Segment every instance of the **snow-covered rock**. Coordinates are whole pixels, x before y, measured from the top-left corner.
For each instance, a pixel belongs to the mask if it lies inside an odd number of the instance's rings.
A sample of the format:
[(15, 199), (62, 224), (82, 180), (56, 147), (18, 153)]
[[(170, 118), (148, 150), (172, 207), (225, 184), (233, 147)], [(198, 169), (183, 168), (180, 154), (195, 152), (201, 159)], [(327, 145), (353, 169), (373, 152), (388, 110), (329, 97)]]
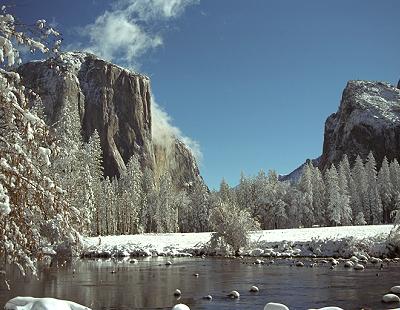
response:
[(344, 267), (349, 268), (353, 267), (354, 265), (355, 264), (351, 261), (347, 261), (344, 263)]
[(361, 264), (357, 264), (355, 265), (354, 265), (353, 269), (356, 270), (363, 270), (366, 268)]
[(304, 267), (304, 263), (300, 261), (298, 261), (294, 264), (298, 267)]
[(382, 259), (376, 258), (377, 257), (372, 257), (371, 256), (370, 261), (372, 264), (377, 264), (382, 262)]
[(265, 305), (264, 310), (289, 310), (289, 308), (285, 305), (283, 304), (270, 302)]
[(340, 263), (335, 259), (331, 259), (331, 264), (334, 266), (338, 265)]
[(400, 286), (393, 286), (390, 290), (390, 292), (396, 294), (400, 294)]
[(6, 310), (91, 310), (87, 307), (74, 302), (52, 298), (45, 298), (23, 297), (15, 297), (7, 302), (4, 308)]
[(262, 256), (264, 254), (264, 250), (259, 248), (258, 248), (251, 250), (250, 255), (253, 256)]
[(183, 304), (179, 304), (175, 305), (172, 309), (173, 310), (190, 310), (190, 309), (187, 305)]
[(396, 303), (400, 302), (400, 300), (399, 296), (398, 296), (394, 294), (386, 294), (382, 297), (382, 301), (386, 303)]
[(240, 296), (239, 292), (235, 290), (231, 291), (228, 295), (228, 297), (233, 298), (239, 298)]
[(259, 292), (259, 288), (256, 286), (251, 286), (250, 290), (248, 291), (253, 292)]

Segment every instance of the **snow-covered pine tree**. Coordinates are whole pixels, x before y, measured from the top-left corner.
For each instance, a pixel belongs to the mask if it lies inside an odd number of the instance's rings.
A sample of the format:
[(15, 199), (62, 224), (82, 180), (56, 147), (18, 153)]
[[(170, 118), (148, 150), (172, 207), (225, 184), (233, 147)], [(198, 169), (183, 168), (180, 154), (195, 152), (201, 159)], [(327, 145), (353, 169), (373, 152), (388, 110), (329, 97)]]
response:
[(121, 211), (119, 226), (119, 233), (124, 234), (136, 234), (141, 230), (139, 226), (139, 215), (141, 207), (142, 197), (142, 173), (140, 164), (137, 156), (133, 155), (128, 162), (126, 171), (121, 176), (118, 182), (119, 189), (118, 190), (118, 194), (120, 198), (119, 208)]
[(220, 185), (219, 194), (220, 199), (224, 202), (236, 202), (236, 198), (234, 193), (227, 182), (226, 182), (224, 178), (221, 181)]
[(318, 225), (324, 225), (326, 220), (325, 210), (326, 212), (325, 185), (324, 180), (321, 172), (318, 167), (314, 167), (312, 173), (313, 200), (314, 222)]
[(255, 204), (255, 210), (253, 216), (260, 224), (262, 229), (266, 229), (268, 225), (268, 194), (267, 190), (268, 186), (268, 179), (264, 171), (260, 170), (255, 178), (254, 182)]
[(365, 171), (367, 179), (367, 199), (365, 209), (368, 213), (368, 220), (370, 224), (376, 224), (381, 223), (382, 219), (382, 204), (381, 199), (379, 193), (377, 181), (376, 162), (372, 152), (370, 152), (367, 159), (365, 166)]
[(328, 223), (336, 226), (337, 225), (341, 224), (342, 219), (341, 218), (340, 204), (342, 203), (340, 192), (338, 174), (335, 165), (332, 165), (325, 173), (325, 179), (327, 198), (327, 209)]
[(297, 187), (292, 187), (290, 193), (287, 197), (288, 201), (287, 208), (286, 214), (287, 212), (288, 219), (287, 221), (288, 223), (286, 227), (289, 228), (297, 228), (302, 225), (301, 210), (302, 207), (303, 193), (298, 190)]
[(150, 168), (146, 167), (143, 172), (142, 185), (142, 200), (139, 215), (139, 221), (141, 229), (145, 232), (154, 232), (156, 228), (155, 227), (155, 222), (154, 217), (156, 213), (157, 207), (157, 196), (155, 187), (154, 176), (153, 172)]
[(178, 211), (174, 202), (174, 192), (171, 177), (169, 173), (164, 173), (160, 178), (159, 185), (157, 193), (157, 203), (156, 212), (154, 216), (155, 222), (155, 232), (177, 232), (178, 228)]
[(382, 203), (383, 210), (383, 214), (382, 223), (390, 223), (390, 215), (394, 208), (393, 186), (391, 181), (389, 164), (387, 159), (385, 155), (381, 167), (378, 173), (378, 178), (377, 180), (378, 184), (378, 188)]
[(266, 191), (266, 208), (264, 212), (266, 216), (264, 219), (264, 224), (268, 223), (267, 226), (269, 228), (282, 228), (286, 223), (287, 218), (286, 209), (286, 203), (285, 198), (287, 189), (286, 184), (279, 181), (277, 173), (273, 170), (270, 170), (268, 174), (267, 184)]
[(89, 156), (87, 149), (84, 145), (81, 133), (81, 125), (78, 107), (73, 106), (68, 102), (66, 102), (61, 112), (61, 120), (54, 126), (58, 139), (59, 137), (58, 145), (51, 169), (55, 179), (62, 187), (66, 192), (66, 197), (72, 211), (76, 214), (78, 220), (75, 224), (83, 232), (88, 233), (91, 226), (91, 218), (93, 214), (93, 192), (91, 187), (93, 179), (92, 172), (88, 166)]
[(390, 163), (389, 167), (390, 171), (390, 176), (392, 187), (394, 200), (395, 199), (400, 195), (400, 166), (396, 158)]
[(303, 194), (301, 206), (301, 216), (303, 224), (307, 226), (311, 226), (314, 222), (314, 218), (313, 187), (313, 167), (311, 162), (308, 162), (303, 168), (302, 175), (298, 185), (300, 190)]
[(350, 225), (352, 220), (352, 211), (350, 205), (349, 186), (348, 181), (351, 176), (349, 175), (350, 169), (348, 162), (347, 157), (343, 157), (345, 158), (339, 163), (338, 181), (339, 187), (340, 201), (339, 205), (340, 211), (340, 223), (343, 225)]
[(247, 210), (253, 215), (254, 215), (255, 211), (255, 192), (254, 179), (252, 178), (246, 177), (243, 172), (241, 172), (240, 181), (240, 182), (236, 190), (236, 194), (238, 206)]
[[(361, 220), (366, 218), (369, 214), (369, 210), (366, 209), (367, 199), (367, 188), (368, 190), (367, 177), (363, 162), (360, 156), (357, 156), (352, 171), (352, 178), (350, 181), (350, 203), (354, 219), (356, 225), (363, 225)], [(361, 221), (357, 221), (358, 218)]]
[(103, 204), (104, 208), (101, 208), (99, 214), (100, 221), (99, 222), (99, 229), (100, 235), (112, 235), (116, 233), (116, 225), (118, 218), (118, 212), (119, 212), (118, 208), (117, 191), (116, 180), (111, 180), (107, 177), (102, 183), (103, 199)]
[(209, 195), (206, 188), (200, 184), (195, 184), (191, 189), (190, 194), (189, 192), (188, 210), (190, 210), (190, 214), (185, 215), (189, 220), (186, 222), (190, 225), (184, 230), (194, 232), (203, 232), (209, 230), (209, 224), (208, 222), (210, 210), (210, 206)]
[(339, 164), (339, 167), (342, 171), (346, 177), (348, 186), (350, 183), (351, 173), (351, 169), (350, 162), (349, 162), (347, 154), (344, 154)]
[(89, 176), (90, 176), (91, 185), (90, 185), (93, 197), (92, 201), (93, 205), (92, 216), (91, 234), (96, 236), (100, 234), (100, 218), (101, 210), (104, 206), (103, 202), (104, 196), (103, 187), (102, 183), (104, 179), (103, 174), (102, 155), (102, 151), (100, 142), (100, 138), (97, 130), (95, 130), (86, 145), (87, 162), (87, 166), (90, 172)]

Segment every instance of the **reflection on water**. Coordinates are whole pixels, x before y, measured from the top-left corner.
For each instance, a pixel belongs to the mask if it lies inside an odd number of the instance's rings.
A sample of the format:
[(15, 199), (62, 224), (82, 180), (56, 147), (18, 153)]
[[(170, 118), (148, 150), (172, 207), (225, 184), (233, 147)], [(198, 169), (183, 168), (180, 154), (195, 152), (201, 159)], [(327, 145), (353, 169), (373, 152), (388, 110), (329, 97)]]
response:
[[(333, 305), (340, 306), (346, 309), (359, 309), (366, 307), (373, 309), (387, 309), (392, 308), (380, 302), (382, 296), (391, 286), (400, 285), (400, 265), (387, 266), (382, 270), (370, 264), (364, 271), (347, 270), (340, 266), (331, 271), (328, 265), (321, 264), (317, 267), (290, 267), (290, 262), (283, 260), (271, 265), (252, 265), (249, 261), (221, 259), (182, 258), (168, 259), (173, 261), (173, 265), (165, 266), (166, 258), (142, 258), (135, 264), (131, 264), (129, 260), (122, 261), (110, 260), (78, 260), (65, 266), (44, 268), (40, 273), (40, 280), (21, 277), (17, 271), (9, 273), (11, 291), (7, 291), (3, 285), (0, 286), (0, 309), (8, 299), (19, 295), (41, 297), (52, 297), (71, 300), (98, 309), (170, 309), (175, 303), (185, 303), (193, 309), (262, 309), (267, 302), (280, 302), (288, 305), (290, 309), (303, 309)], [(225, 296), (232, 290), (238, 290), (241, 295), (240, 300), (231, 300)], [(177, 287), (183, 292), (179, 302), (172, 294)], [(257, 285), (260, 289), (260, 293), (249, 293), (250, 285)], [(201, 298), (209, 293), (213, 296), (212, 302)], [(194, 277), (195, 272), (200, 277)]]

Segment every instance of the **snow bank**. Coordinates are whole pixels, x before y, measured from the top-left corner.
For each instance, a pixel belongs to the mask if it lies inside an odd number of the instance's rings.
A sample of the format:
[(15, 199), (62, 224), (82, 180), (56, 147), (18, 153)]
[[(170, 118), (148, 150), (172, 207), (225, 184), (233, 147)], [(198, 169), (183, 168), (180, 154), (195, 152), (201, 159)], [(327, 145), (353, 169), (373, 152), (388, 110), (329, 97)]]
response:
[(7, 302), (4, 308), (6, 310), (92, 310), (89, 308), (81, 305), (70, 301), (51, 298), (45, 298), (23, 297), (15, 297)]
[[(243, 252), (243, 255), (250, 256), (279, 257), (326, 257), (330, 256), (345, 257), (357, 256), (363, 254), (379, 257), (385, 256), (388, 252), (386, 245), (386, 239), (393, 225), (369, 225), (362, 226), (325, 227), (259, 231), (251, 233), (251, 246)], [(210, 255), (219, 254), (208, 247), (212, 233), (185, 233), (149, 234), (96, 237), (86, 238), (84, 242), (83, 257), (114, 257), (137, 256), (177, 256)]]

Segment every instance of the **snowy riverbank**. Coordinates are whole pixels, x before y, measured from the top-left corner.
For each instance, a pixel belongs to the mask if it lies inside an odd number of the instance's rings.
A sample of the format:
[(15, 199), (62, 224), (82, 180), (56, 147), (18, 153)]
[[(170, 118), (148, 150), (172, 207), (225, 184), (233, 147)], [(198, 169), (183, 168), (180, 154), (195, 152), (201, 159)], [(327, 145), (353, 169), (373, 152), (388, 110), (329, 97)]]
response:
[[(252, 232), (251, 237), (251, 246), (243, 251), (243, 255), (254, 256), (277, 257), (297, 256), (302, 257), (326, 257), (330, 256), (349, 257), (358, 252), (381, 257), (387, 255), (386, 239), (393, 225), (370, 225), (368, 226), (355, 226), (307, 228), (260, 231)], [(148, 234), (112, 236), (85, 238), (84, 243), (83, 256), (91, 257), (159, 256), (157, 255), (174, 256), (208, 255), (223, 254), (209, 248), (208, 244), (212, 233), (171, 233), (167, 234)]]

